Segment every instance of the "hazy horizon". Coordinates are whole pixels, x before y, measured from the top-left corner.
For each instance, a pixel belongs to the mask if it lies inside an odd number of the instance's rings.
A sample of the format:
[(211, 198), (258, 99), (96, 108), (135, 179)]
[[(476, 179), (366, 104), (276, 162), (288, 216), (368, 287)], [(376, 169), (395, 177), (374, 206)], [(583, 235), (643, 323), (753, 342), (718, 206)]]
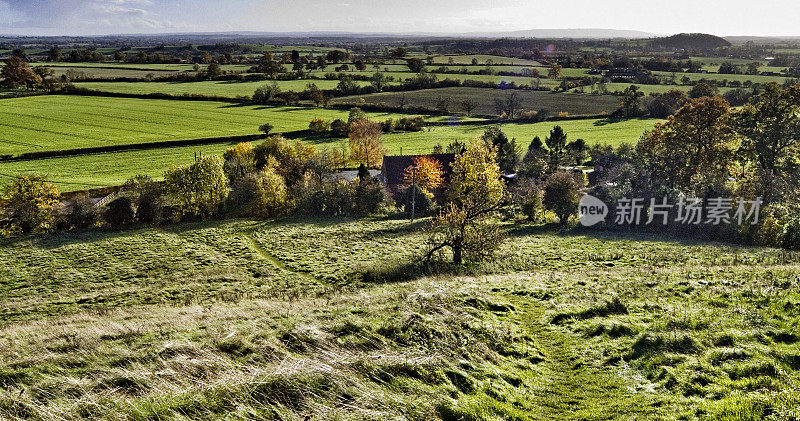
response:
[(664, 7), (662, 2), (610, 0), (603, 2), (580, 0), (559, 4), (540, 1), (507, 0), (502, 2), (469, 0), (464, 1), (444, 0), (434, 3), (417, 0), (400, 2), (355, 0), (322, 1), (317, 0), (57, 0), (0, 0), (0, 34), (31, 36), (139, 34), (223, 32), (330, 32), (404, 34), (415, 33), (438, 34), (485, 33), (545, 29), (593, 29), (635, 31), (657, 34), (672, 34), (686, 32), (701, 32), (724, 36), (799, 36), (800, 32), (793, 21), (800, 12), (800, 4), (786, 0), (774, 0), (769, 7), (751, 8), (744, 1), (704, 2), (677, 0)]

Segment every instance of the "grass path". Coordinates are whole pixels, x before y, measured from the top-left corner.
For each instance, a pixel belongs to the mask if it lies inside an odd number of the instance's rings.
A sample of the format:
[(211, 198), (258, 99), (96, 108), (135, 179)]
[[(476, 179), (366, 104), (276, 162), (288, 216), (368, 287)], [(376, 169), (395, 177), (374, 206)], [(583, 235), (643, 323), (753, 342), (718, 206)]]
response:
[(282, 271), (296, 276), (302, 278), (307, 283), (323, 283), (324, 281), (319, 279), (308, 273), (295, 270), (290, 267), (262, 245), (252, 234), (260, 227), (255, 226), (245, 232), (247, 240), (256, 254), (262, 258), (270, 262), (273, 266)]
[(653, 416), (653, 396), (638, 389), (629, 377), (624, 377), (620, 371), (592, 362), (590, 356), (579, 351), (585, 348), (581, 338), (573, 333), (550, 325), (546, 322), (542, 307), (534, 306), (523, 315), (523, 321), (541, 353), (542, 363), (537, 366), (539, 373), (533, 392), (536, 404), (541, 407), (541, 419), (551, 419), (600, 420), (619, 419), (620, 414), (631, 416), (638, 415), (644, 418)]

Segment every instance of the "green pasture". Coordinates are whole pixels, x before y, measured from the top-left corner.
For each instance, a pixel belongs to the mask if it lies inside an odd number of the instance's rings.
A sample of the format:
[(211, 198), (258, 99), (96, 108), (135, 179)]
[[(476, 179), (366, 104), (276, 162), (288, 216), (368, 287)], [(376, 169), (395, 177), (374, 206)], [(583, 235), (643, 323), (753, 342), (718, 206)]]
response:
[[(221, 154), (231, 143), (222, 143), (210, 145), (163, 148), (152, 150), (129, 151), (0, 163), (0, 185), (7, 183), (13, 176), (24, 173), (37, 173), (45, 175), (61, 189), (65, 191), (109, 185), (118, 185), (136, 174), (145, 174), (157, 179), (172, 165), (192, 162), (196, 153), (211, 154)], [(581, 138), (590, 144), (608, 144), (635, 143), (645, 130), (650, 129), (657, 120), (645, 119), (619, 121), (599, 120), (573, 120), (558, 122), (545, 122), (533, 124), (504, 124), (500, 127), (511, 138), (515, 138), (521, 155), (531, 141), (536, 135), (544, 139), (555, 125), (559, 125), (566, 131), (569, 141)], [(419, 132), (402, 132), (382, 135), (384, 144), (390, 154), (422, 154), (431, 153), (434, 146), (440, 144), (444, 146), (456, 140), (466, 142), (482, 134), (490, 126), (454, 125), (431, 127)], [(347, 139), (313, 136), (301, 140), (321, 148), (334, 149), (348, 146)], [(393, 116), (372, 114), (373, 118), (378, 119)]]
[[(348, 112), (343, 110), (297, 107), (276, 107), (245, 105), (218, 102), (138, 99), (73, 96), (39, 96), (24, 98), (3, 99), (0, 104), (0, 154), (19, 154), (28, 152), (47, 151), (113, 145), (240, 135), (256, 134), (260, 125), (266, 123), (272, 124), (276, 132), (292, 131), (307, 129), (311, 119), (318, 118), (332, 120), (338, 118), (347, 119)], [(373, 113), (369, 116), (375, 119), (400, 118), (397, 114)]]
[(463, 112), (459, 104), (468, 99), (476, 101), (480, 106), (473, 112), (477, 114), (496, 114), (495, 105), (495, 100), (504, 100), (511, 93), (515, 93), (521, 102), (520, 109), (537, 110), (544, 108), (549, 110), (552, 116), (562, 111), (567, 112), (571, 115), (596, 115), (604, 113), (610, 114), (620, 106), (618, 98), (608, 95), (590, 95), (574, 93), (560, 93), (540, 91), (518, 90), (506, 90), (483, 88), (454, 87), (405, 92), (392, 92), (336, 98), (333, 103), (360, 103), (363, 98), (364, 103), (387, 104), (397, 107), (404, 97), (407, 105), (434, 108), (441, 99), (448, 100), (450, 112)]

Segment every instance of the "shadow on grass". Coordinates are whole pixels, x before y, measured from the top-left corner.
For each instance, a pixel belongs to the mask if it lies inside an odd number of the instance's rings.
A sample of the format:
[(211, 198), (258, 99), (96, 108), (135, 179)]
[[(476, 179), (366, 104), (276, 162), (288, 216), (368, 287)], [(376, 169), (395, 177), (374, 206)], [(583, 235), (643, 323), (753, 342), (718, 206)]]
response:
[(413, 280), (425, 277), (445, 275), (451, 276), (466, 275), (472, 275), (476, 274), (476, 268), (472, 265), (468, 264), (458, 265), (448, 262), (440, 261), (434, 261), (426, 263), (420, 260), (401, 262), (394, 264), (384, 262), (379, 266), (375, 266), (363, 269), (356, 273), (360, 281), (367, 283), (379, 284), (384, 283), (399, 283)]
[(180, 234), (201, 229), (216, 228), (239, 221), (243, 221), (265, 225), (271, 223), (268, 221), (227, 219), (222, 220), (195, 222), (186, 222), (177, 224), (161, 225), (133, 225), (114, 229), (108, 228), (74, 232), (64, 232), (44, 234), (36, 234), (5, 238), (0, 238), (0, 248), (7, 247), (35, 247), (50, 250), (75, 244), (84, 244), (110, 240), (126, 237), (148, 232), (155, 233), (163, 233)]
[(586, 237), (604, 241), (616, 241), (620, 240), (653, 242), (662, 243), (672, 243), (684, 245), (718, 245), (743, 248), (756, 248), (756, 246), (744, 245), (729, 241), (725, 241), (702, 235), (696, 232), (688, 233), (646, 231), (618, 230), (604, 228), (588, 228), (580, 225), (568, 227), (552, 223), (541, 225), (516, 225), (506, 231), (510, 237), (521, 237), (533, 235), (554, 235), (564, 237)]
[(639, 117), (637, 118), (618, 118), (606, 117), (608, 118), (599, 119), (592, 124), (595, 126), (604, 126), (628, 121), (651, 120), (648, 118)]

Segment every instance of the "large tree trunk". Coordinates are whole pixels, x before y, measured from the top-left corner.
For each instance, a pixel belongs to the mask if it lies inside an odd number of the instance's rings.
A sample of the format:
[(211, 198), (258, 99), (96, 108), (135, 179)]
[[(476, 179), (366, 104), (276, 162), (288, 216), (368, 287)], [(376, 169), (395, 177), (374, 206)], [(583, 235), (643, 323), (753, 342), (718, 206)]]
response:
[(453, 263), (457, 265), (458, 265), (462, 264), (463, 258), (463, 246), (460, 241), (454, 244), (452, 248), (453, 250)]

